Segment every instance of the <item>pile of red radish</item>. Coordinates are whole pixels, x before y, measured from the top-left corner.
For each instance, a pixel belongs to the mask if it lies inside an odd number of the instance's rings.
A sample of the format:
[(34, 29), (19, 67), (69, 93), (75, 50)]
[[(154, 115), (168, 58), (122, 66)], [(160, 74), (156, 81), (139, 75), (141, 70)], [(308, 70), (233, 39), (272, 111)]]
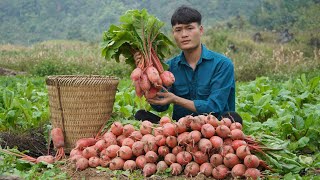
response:
[(182, 118), (177, 122), (171, 122), (170, 118), (165, 116), (161, 118), (160, 124), (153, 124), (148, 121), (143, 121), (138, 131), (131, 124), (123, 125), (119, 122), (114, 122), (111, 126), (110, 131), (106, 132), (99, 140), (92, 138), (86, 138), (78, 141), (75, 148), (70, 152), (70, 159), (76, 163), (77, 170), (82, 170), (88, 167), (95, 167), (100, 166), (107, 167), (112, 170), (130, 170), (141, 169), (145, 177), (163, 171), (170, 167), (172, 175), (177, 175), (184, 174), (189, 177), (193, 177), (201, 173), (208, 177), (212, 176), (217, 179), (223, 179), (230, 175), (233, 177), (243, 177), (255, 179), (261, 176), (261, 169), (269, 168), (264, 161), (260, 160), (253, 152), (258, 151), (262, 152), (258, 145), (254, 140), (243, 133), (241, 123), (233, 122), (228, 118), (224, 118), (220, 121), (214, 116), (210, 115), (188, 116)]

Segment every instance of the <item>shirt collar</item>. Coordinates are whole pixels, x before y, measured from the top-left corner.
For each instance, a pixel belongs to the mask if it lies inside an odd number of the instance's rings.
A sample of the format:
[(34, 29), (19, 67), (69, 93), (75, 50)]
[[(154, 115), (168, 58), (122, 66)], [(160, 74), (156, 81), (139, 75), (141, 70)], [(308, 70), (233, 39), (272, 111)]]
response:
[[(202, 50), (200, 59), (197, 64), (199, 64), (204, 60), (202, 59), (207, 60), (213, 60), (214, 57), (212, 53), (207, 49), (205, 45), (201, 44), (201, 46)], [(179, 56), (178, 60), (178, 64), (179, 63), (183, 64), (188, 65), (188, 64), (185, 58), (183, 51), (177, 56)]]

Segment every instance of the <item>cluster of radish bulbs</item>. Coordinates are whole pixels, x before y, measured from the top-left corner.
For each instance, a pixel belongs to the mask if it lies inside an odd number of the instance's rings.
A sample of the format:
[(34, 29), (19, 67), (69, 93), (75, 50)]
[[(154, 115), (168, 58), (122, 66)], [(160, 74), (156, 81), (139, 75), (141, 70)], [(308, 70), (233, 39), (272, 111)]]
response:
[(81, 139), (76, 143), (76, 147), (70, 153), (69, 159), (76, 164), (77, 170), (82, 170), (88, 167), (95, 167), (100, 166), (107, 167), (112, 170), (132, 170), (141, 169), (144, 176), (150, 176), (156, 173), (164, 172), (167, 168), (171, 168), (171, 175), (179, 175), (183, 174), (189, 177), (193, 177), (201, 173), (208, 177), (211, 176), (217, 179), (223, 179), (229, 176), (236, 177), (244, 177), (254, 179), (261, 177), (261, 169), (270, 169), (266, 163), (253, 154), (253, 152), (262, 151), (257, 142), (243, 133), (241, 124), (237, 122), (233, 122), (228, 118), (224, 118), (219, 121), (214, 115), (185, 116), (176, 122), (172, 122), (170, 118), (166, 116), (162, 117), (159, 124), (153, 124), (148, 121), (143, 121), (140, 126), (140, 129), (135, 129), (133, 125), (128, 124), (124, 125), (119, 122), (114, 122), (109, 131), (105, 133), (99, 138), (87, 138)]

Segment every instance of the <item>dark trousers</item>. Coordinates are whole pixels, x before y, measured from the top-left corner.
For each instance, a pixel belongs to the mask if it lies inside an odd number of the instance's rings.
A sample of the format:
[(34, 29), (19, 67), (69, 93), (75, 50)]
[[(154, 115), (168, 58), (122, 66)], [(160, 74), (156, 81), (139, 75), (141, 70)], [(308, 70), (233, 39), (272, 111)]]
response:
[[(159, 123), (161, 117), (158, 116), (148, 111), (142, 110), (138, 110), (135, 115), (135, 119), (143, 121), (143, 120), (147, 120), (153, 123)], [(242, 120), (243, 121), (241, 117), (238, 113), (233, 111), (228, 111), (230, 112), (224, 112), (221, 116), (220, 120), (225, 117), (226, 117), (232, 120), (233, 121), (238, 122), (242, 124)]]

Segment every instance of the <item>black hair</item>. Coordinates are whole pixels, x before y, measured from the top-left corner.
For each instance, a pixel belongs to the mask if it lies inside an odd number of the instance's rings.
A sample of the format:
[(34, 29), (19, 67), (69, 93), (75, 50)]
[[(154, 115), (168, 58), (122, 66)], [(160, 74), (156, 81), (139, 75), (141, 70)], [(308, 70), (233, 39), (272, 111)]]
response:
[(196, 22), (200, 25), (201, 25), (201, 21), (202, 17), (200, 13), (200, 12), (193, 8), (186, 6), (181, 6), (176, 9), (171, 18), (171, 25), (173, 26), (177, 24), (187, 24), (191, 23)]

